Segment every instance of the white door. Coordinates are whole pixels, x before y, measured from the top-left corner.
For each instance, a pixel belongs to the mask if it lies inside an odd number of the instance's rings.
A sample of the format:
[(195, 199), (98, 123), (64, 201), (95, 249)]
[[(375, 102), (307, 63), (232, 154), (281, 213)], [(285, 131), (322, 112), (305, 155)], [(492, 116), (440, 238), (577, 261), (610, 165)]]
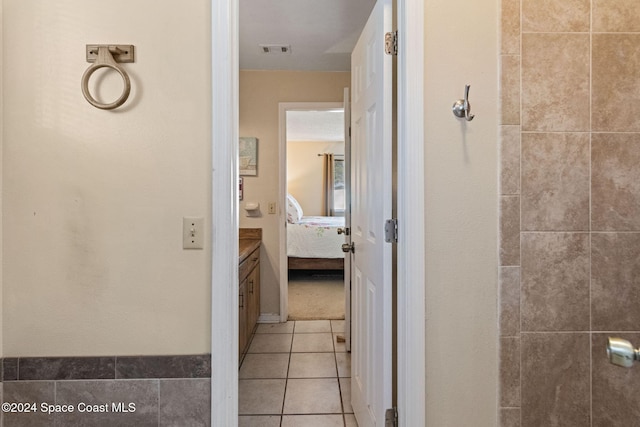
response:
[[(343, 100), (344, 122), (344, 137), (345, 143), (344, 174), (345, 196), (345, 243), (350, 245), (351, 241), (350, 233), (351, 227), (351, 166), (351, 151), (350, 132), (351, 122), (349, 88), (345, 88)], [(351, 257), (347, 254), (344, 261), (344, 283), (345, 305), (345, 324), (344, 329), (345, 345), (347, 353), (351, 351)]]
[(392, 244), (385, 242), (385, 221), (392, 216), (392, 58), (384, 53), (384, 33), (392, 30), (392, 0), (378, 0), (352, 54), (352, 118), (351, 147), (352, 169), (351, 173), (352, 197), (351, 235), (354, 248), (352, 256), (352, 390), (352, 405), (360, 427), (384, 426), (386, 409), (390, 408), (392, 403)]

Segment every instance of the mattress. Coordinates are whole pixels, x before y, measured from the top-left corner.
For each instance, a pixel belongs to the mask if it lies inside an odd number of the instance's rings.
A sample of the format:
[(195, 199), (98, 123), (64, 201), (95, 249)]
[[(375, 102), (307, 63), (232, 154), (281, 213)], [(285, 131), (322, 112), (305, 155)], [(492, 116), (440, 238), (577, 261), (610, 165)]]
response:
[(310, 258), (343, 258), (344, 254), (342, 251), (341, 245), (345, 242), (344, 235), (337, 234), (338, 227), (344, 227), (345, 221), (344, 217), (334, 217), (311, 216), (303, 218), (296, 223), (287, 223), (287, 257)]

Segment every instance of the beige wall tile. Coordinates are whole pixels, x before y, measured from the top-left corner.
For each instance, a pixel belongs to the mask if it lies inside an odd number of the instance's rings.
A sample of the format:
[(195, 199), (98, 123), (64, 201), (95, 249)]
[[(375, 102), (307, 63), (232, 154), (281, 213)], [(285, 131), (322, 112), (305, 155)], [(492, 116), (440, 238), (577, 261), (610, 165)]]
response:
[(618, 133), (614, 134), (592, 134), (592, 141), (592, 230), (597, 231), (640, 231), (640, 168), (640, 134)]
[(637, 331), (640, 324), (640, 263), (640, 233), (592, 233), (592, 265), (591, 280), (592, 330), (597, 331)]
[(588, 331), (590, 326), (589, 276), (589, 233), (557, 233), (522, 233), (521, 298), (522, 331)]
[(502, 195), (512, 195), (520, 193), (520, 143), (521, 139), (519, 126), (501, 126), (501, 168), (500, 172), (501, 192)]
[(501, 125), (520, 125), (520, 56), (503, 55), (501, 58), (501, 68), (502, 66), (501, 77), (500, 94), (501, 100)]
[(500, 407), (516, 407), (520, 406), (520, 338), (500, 338)]
[(589, 229), (589, 135), (570, 133), (535, 133), (537, 134), (522, 134), (522, 179), (521, 184), (522, 230), (533, 231), (583, 231)]
[(502, 0), (501, 19), (501, 54), (520, 54), (520, 0)]
[(590, 34), (523, 34), (522, 67), (522, 123), (523, 131), (589, 131), (589, 110)]
[(594, 427), (625, 426), (637, 425), (640, 418), (640, 402), (637, 391), (637, 386), (640, 382), (640, 369), (624, 369), (609, 363), (605, 350), (608, 336), (613, 336), (628, 340), (636, 346), (640, 345), (640, 334), (607, 333), (605, 334), (593, 334), (592, 341), (592, 376), (593, 380), (592, 387), (593, 399), (592, 406)]
[(592, 63), (593, 76), (592, 89), (593, 93), (592, 102), (592, 126), (594, 131), (640, 131), (640, 66), (640, 34), (593, 34)]
[(640, 31), (640, 2), (637, 0), (592, 0), (593, 16), (593, 32), (636, 32)]
[[(591, 341), (588, 331), (638, 331), (640, 321), (640, 257), (640, 85), (640, 33), (640, 8), (640, 0), (502, 0), (501, 87), (501, 235), (500, 302), (501, 366), (500, 423), (501, 427), (578, 426), (592, 426), (633, 425), (640, 417), (640, 401), (634, 392), (638, 379), (636, 370), (622, 369), (609, 364), (604, 350), (607, 334), (594, 334)], [(521, 409), (511, 399), (517, 383), (508, 381), (513, 368), (513, 353), (503, 341), (521, 336)], [(521, 233), (515, 246), (515, 197), (520, 196)], [(640, 347), (640, 334), (615, 333)], [(517, 246), (520, 257), (509, 259)], [(515, 289), (521, 290), (518, 303)], [(522, 324), (512, 321), (519, 316)]]
[(522, 363), (521, 407), (522, 413), (522, 427), (560, 426), (565, 427), (582, 427), (590, 425), (590, 342), (588, 333), (525, 333), (521, 339)]
[(590, 0), (522, 0), (522, 32), (588, 32), (590, 29)]
[(499, 315), (500, 327), (500, 336), (517, 336), (520, 331), (520, 267), (501, 267), (499, 272), (500, 294), (500, 311)]
[(501, 205), (500, 220), (500, 265), (505, 266), (514, 266), (520, 264), (520, 196), (502, 196), (500, 201)]

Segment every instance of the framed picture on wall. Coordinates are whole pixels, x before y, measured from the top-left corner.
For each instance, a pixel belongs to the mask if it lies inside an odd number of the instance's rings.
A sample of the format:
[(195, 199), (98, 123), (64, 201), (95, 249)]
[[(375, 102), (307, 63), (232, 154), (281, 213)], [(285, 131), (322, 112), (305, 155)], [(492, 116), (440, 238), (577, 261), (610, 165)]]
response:
[(239, 155), (240, 175), (247, 176), (257, 176), (258, 144), (258, 139), (254, 137), (240, 137), (239, 146)]

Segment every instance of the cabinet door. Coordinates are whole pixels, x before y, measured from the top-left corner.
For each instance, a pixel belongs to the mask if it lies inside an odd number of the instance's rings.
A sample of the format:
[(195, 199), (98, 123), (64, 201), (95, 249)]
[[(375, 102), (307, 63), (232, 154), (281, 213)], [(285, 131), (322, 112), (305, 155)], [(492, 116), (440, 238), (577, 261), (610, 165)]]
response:
[(259, 262), (251, 272), (247, 278), (248, 307), (247, 308), (248, 312), (247, 315), (248, 319), (247, 330), (248, 335), (251, 335), (257, 322), (260, 312), (260, 265)]
[(239, 287), (239, 355), (240, 360), (247, 344), (248, 339), (249, 335), (247, 332), (248, 323), (247, 325), (247, 308), (248, 302), (247, 283), (246, 279), (242, 281)]

